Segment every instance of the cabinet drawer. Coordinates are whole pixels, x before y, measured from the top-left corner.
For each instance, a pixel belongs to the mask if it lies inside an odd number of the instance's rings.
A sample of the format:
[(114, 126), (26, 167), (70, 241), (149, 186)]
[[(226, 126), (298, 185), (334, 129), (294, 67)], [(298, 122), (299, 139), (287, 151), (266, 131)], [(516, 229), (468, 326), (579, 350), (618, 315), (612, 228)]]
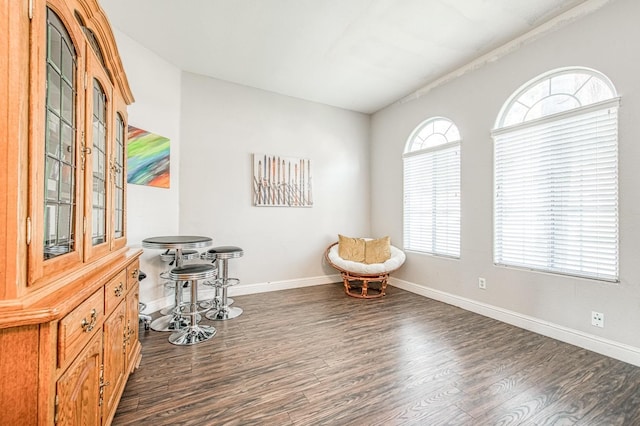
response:
[(129, 289), (134, 287), (134, 285), (138, 283), (139, 269), (139, 260), (135, 260), (137, 261), (131, 263), (127, 268), (128, 287), (127, 288)]
[(58, 343), (58, 366), (61, 367), (67, 361), (71, 359), (84, 347), (96, 330), (101, 328), (104, 317), (104, 291), (102, 287), (78, 306), (61, 320), (59, 324)]
[(105, 285), (105, 293), (104, 297), (105, 303), (105, 312), (107, 316), (125, 297), (127, 289), (127, 270), (122, 270), (119, 274)]

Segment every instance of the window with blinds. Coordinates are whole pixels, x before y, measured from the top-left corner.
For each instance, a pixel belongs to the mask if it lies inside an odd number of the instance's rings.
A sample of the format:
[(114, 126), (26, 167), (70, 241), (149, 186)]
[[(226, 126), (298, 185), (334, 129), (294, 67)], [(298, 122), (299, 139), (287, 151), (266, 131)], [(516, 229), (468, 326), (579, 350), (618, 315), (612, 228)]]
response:
[(618, 166), (617, 135), (619, 99), (609, 79), (596, 71), (579, 68), (548, 73), (534, 80), (512, 96), (498, 118), (497, 127), (493, 132), (494, 144), (494, 260), (497, 264), (610, 281), (618, 281)]
[(446, 118), (436, 117), (426, 121), (416, 128), (408, 140), (403, 158), (404, 164), (404, 249), (406, 250), (460, 258), (460, 134), (455, 124)]

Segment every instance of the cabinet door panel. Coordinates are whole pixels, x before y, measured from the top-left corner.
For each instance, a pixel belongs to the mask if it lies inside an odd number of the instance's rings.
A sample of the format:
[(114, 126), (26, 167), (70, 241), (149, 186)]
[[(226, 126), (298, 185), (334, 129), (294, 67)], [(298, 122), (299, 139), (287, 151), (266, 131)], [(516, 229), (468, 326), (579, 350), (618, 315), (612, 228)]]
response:
[(102, 333), (97, 333), (94, 337), (58, 381), (56, 385), (56, 425), (100, 425), (100, 373), (102, 342)]
[(124, 386), (124, 381), (126, 373), (126, 339), (127, 334), (126, 321), (126, 304), (123, 300), (104, 323), (104, 351), (103, 355), (104, 369), (103, 379), (104, 383), (103, 403), (102, 407), (103, 413), (103, 419), (111, 418), (111, 414), (116, 408), (119, 399), (121, 386)]
[(128, 295), (127, 300), (128, 309), (127, 310), (127, 324), (129, 331), (127, 342), (127, 351), (128, 367), (129, 371), (133, 371), (139, 361), (138, 356), (140, 352), (139, 329), (139, 321), (138, 317), (139, 313), (139, 284), (136, 282), (132, 287)]

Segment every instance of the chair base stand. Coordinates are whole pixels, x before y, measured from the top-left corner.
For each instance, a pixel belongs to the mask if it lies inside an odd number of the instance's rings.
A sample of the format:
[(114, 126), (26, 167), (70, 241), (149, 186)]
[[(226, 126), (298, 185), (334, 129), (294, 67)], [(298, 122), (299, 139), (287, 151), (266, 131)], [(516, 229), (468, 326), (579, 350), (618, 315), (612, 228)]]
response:
[(235, 318), (241, 315), (243, 312), (242, 308), (236, 307), (228, 307), (225, 309), (224, 307), (217, 311), (212, 311), (205, 315), (205, 317), (211, 320), (218, 321), (222, 321)]
[(169, 342), (175, 345), (193, 345), (210, 339), (215, 336), (217, 331), (214, 327), (203, 325), (197, 325), (195, 326), (189, 326), (182, 330), (172, 333), (169, 337)]
[[(352, 297), (366, 299), (381, 298), (386, 294), (386, 290), (389, 274), (371, 275), (360, 275), (344, 272), (341, 273), (343, 279), (345, 291), (346, 294)], [(379, 288), (368, 287), (370, 282), (379, 283)], [(354, 285), (353, 283), (360, 283)]]
[(189, 325), (188, 319), (179, 315), (167, 315), (156, 319), (150, 323), (150, 327), (153, 331), (164, 332), (181, 330), (185, 328)]

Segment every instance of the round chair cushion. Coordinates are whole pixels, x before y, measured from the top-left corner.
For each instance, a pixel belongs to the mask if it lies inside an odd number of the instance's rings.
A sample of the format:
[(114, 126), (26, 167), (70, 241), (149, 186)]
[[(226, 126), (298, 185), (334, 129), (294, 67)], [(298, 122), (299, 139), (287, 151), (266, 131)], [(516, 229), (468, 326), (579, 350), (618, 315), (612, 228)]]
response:
[(402, 266), (406, 259), (405, 253), (401, 250), (394, 246), (390, 246), (391, 257), (383, 263), (376, 263), (368, 264), (342, 259), (338, 253), (338, 245), (337, 243), (330, 247), (327, 253), (327, 256), (330, 262), (340, 269), (353, 274), (360, 275), (378, 275), (392, 272)]

